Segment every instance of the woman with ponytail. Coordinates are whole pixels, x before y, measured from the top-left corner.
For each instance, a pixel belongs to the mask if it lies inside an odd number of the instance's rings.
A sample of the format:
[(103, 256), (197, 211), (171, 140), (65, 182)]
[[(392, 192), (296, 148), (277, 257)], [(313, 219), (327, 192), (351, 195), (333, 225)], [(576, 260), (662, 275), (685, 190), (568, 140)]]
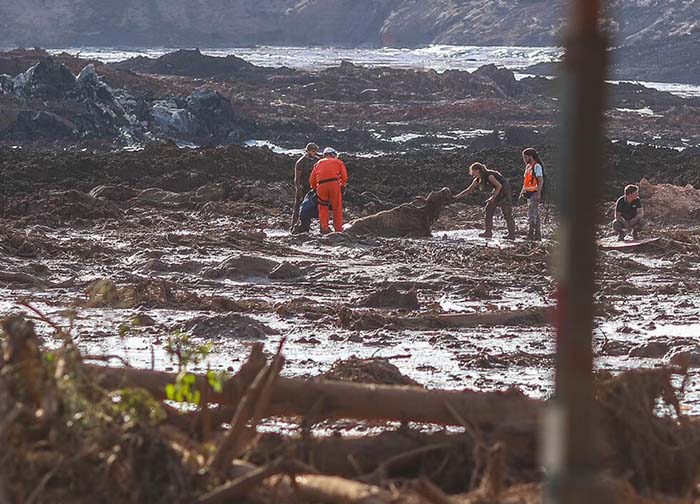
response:
[(542, 190), (544, 186), (544, 171), (543, 164), (539, 155), (534, 148), (528, 148), (523, 151), (522, 156), (525, 166), (523, 187), (520, 196), (528, 199), (528, 221), (529, 225), (528, 236), (528, 240), (541, 240), (541, 229), (539, 211), (539, 204), (542, 200)]

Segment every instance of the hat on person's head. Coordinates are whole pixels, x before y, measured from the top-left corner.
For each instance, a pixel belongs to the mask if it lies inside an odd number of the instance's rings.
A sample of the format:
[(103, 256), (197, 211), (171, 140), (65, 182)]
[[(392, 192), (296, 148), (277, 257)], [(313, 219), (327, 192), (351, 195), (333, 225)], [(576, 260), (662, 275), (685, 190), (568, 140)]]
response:
[(319, 149), (318, 145), (312, 142), (311, 142), (307, 144), (305, 149), (307, 152), (313, 150), (318, 151)]
[(336, 157), (338, 153), (337, 152), (334, 148), (330, 147), (326, 147), (323, 151), (323, 154), (324, 156), (329, 155)]

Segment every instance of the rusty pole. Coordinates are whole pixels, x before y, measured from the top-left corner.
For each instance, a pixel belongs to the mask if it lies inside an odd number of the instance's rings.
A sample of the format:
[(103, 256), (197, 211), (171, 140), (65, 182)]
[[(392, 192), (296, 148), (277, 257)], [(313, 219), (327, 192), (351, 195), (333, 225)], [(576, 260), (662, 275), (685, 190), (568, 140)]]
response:
[(562, 173), (561, 208), (562, 214), (557, 268), (558, 286), (556, 383), (554, 397), (544, 425), (543, 440), (544, 463), (547, 470), (547, 502), (559, 504), (602, 504), (607, 501), (601, 492), (596, 463), (593, 388), (593, 357), (592, 348), (594, 280), (596, 265), (595, 232), (596, 209), (602, 172), (602, 155), (604, 88), (606, 69), (606, 41), (600, 29), (601, 0), (573, 0), (562, 77), (561, 151), (560, 162)]

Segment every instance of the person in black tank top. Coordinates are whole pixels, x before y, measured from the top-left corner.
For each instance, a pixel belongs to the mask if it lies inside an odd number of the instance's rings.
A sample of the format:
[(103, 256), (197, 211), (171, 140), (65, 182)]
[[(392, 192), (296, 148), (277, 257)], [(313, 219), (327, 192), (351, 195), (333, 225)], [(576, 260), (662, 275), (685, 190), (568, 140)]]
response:
[(500, 207), (507, 225), (508, 233), (504, 238), (514, 240), (516, 231), (512, 210), (512, 203), (511, 186), (507, 179), (499, 172), (495, 170), (489, 170), (481, 163), (475, 163), (470, 166), (470, 173), (474, 178), (472, 184), (466, 189), (454, 197), (454, 201), (461, 201), (478, 188), (480, 187), (482, 191), (490, 191), (490, 195), (486, 202), (485, 211), (485, 231), (478, 236), (489, 238), (492, 237), (493, 225), (493, 219), (496, 209)]

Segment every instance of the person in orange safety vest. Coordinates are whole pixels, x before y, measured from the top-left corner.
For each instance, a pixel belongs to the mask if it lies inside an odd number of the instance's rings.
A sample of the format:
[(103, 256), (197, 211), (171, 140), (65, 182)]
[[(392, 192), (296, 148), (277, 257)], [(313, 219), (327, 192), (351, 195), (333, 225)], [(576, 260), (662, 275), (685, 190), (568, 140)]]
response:
[(328, 146), (323, 152), (324, 158), (317, 162), (313, 169), (309, 180), (311, 188), (317, 192), (319, 215), (322, 234), (329, 233), (329, 207), (333, 209), (333, 223), (336, 232), (342, 232), (343, 228), (342, 201), (342, 191), (348, 180), (347, 170), (343, 160), (337, 159), (338, 151)]
[(539, 212), (539, 205), (542, 199), (542, 192), (544, 184), (544, 171), (543, 164), (539, 155), (534, 148), (526, 148), (522, 154), (522, 158), (526, 165), (525, 168), (523, 186), (519, 197), (528, 199), (528, 221), (529, 225), (528, 240), (533, 240), (537, 241), (541, 240), (541, 228)]

